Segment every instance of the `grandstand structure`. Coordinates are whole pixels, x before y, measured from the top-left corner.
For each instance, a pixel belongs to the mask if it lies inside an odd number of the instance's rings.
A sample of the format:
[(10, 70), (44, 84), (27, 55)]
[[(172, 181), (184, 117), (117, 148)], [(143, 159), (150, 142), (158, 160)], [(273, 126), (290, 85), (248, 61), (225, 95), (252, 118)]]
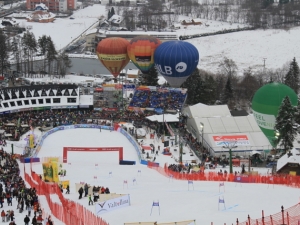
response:
[(187, 95), (187, 89), (179, 88), (171, 88), (151, 86), (140, 86), (135, 91), (132, 99), (129, 104), (128, 109), (136, 111), (143, 111), (145, 110), (154, 111), (159, 114), (167, 112), (177, 112), (177, 110), (181, 110), (186, 101)]
[(2, 88), (0, 91), (0, 114), (11, 113), (21, 111), (39, 110), (46, 109), (52, 109), (75, 108), (93, 108), (93, 96), (89, 95), (79, 95), (79, 89), (77, 85), (56, 85), (42, 85), (26, 86), (14, 87)]

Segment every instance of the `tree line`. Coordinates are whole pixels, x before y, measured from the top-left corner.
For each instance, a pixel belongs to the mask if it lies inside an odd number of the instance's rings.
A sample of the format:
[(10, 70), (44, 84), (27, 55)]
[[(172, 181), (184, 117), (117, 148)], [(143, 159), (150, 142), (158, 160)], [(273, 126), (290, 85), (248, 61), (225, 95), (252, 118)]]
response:
[[(289, 86), (298, 94), (300, 90), (299, 82), (300, 76), (299, 67), (295, 57), (290, 62), (279, 69), (273, 70), (269, 70), (265, 69), (258, 72), (253, 72), (251, 69), (245, 70), (242, 76), (238, 76), (238, 68), (234, 61), (228, 58), (224, 58), (219, 64), (217, 73), (213, 73), (200, 69), (196, 69), (190, 76), (180, 87), (188, 89), (188, 95), (186, 104), (193, 105), (200, 102), (208, 105), (223, 104), (227, 104), (231, 110), (238, 109), (243, 109), (249, 112), (251, 107), (252, 98), (257, 90), (264, 85), (271, 82), (276, 82), (283, 83)], [(158, 86), (158, 74), (155, 67), (150, 70), (148, 74), (142, 74), (140, 80), (142, 85)], [(168, 86), (167, 82), (165, 85)]]
[[(28, 31), (24, 33), (22, 37), (18, 35), (10, 37), (1, 30), (0, 31), (0, 44), (1, 48), (0, 55), (0, 71), (2, 76), (6, 75), (11, 75), (12, 67), (14, 64), (14, 70), (24, 74), (24, 76), (33, 77), (37, 75), (37, 74), (41, 76), (48, 74), (56, 74), (59, 76), (64, 76), (69, 68), (71, 68), (71, 62), (67, 54), (66, 55), (64, 51), (58, 52), (53, 42), (51, 37), (44, 35), (36, 39), (33, 33)], [(36, 61), (38, 55), (42, 60)]]
[(116, 14), (124, 16), (125, 25), (128, 30), (133, 30), (136, 28), (143, 28), (147, 30), (162, 30), (173, 26), (175, 22), (177, 22), (180, 15), (184, 15), (193, 18), (199, 18), (209, 20), (213, 20), (234, 23), (238, 23), (248, 25), (254, 28), (287, 28), (300, 25), (300, 0), (280, 0), (279, 3), (274, 3), (274, 0), (228, 0), (224, 1), (216, 0), (203, 0), (199, 1), (189, 0), (174, 0), (164, 4), (164, 1), (158, 0), (148, 0), (148, 4), (138, 7), (134, 6), (122, 7), (115, 7)]

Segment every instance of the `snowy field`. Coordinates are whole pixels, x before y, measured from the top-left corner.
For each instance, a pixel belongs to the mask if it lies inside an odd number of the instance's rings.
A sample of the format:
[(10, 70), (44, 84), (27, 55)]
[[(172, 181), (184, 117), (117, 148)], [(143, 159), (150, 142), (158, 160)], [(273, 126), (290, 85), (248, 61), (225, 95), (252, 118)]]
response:
[(26, 27), (30, 26), (33, 28), (29, 31), (35, 34), (36, 40), (43, 35), (51, 36), (52, 39), (57, 49), (59, 50), (65, 47), (74, 40), (82, 35), (87, 30), (92, 26), (96, 24), (101, 16), (106, 16), (107, 14), (104, 6), (96, 4), (96, 5), (87, 7), (83, 9), (80, 9), (74, 12), (75, 13), (71, 16), (75, 19), (63, 18), (56, 18), (53, 23), (40, 23), (28, 22), (24, 19), (15, 19), (20, 25), (22, 27)]
[[(197, 224), (204, 224), (208, 225), (212, 222), (217, 225), (234, 223), (238, 217), (240, 222), (247, 220), (248, 213), (253, 218), (261, 218), (261, 210), (265, 210), (265, 216), (279, 212), (282, 204), (285, 208), (298, 204), (299, 190), (295, 188), (289, 188), (282, 186), (270, 186), (263, 184), (247, 184), (225, 183), (225, 189), (221, 188), (221, 192), (219, 194), (219, 182), (208, 182), (194, 181), (193, 186), (188, 186), (187, 181), (171, 180), (156, 171), (139, 164), (132, 166), (118, 165), (114, 159), (109, 159), (119, 157), (114, 154), (108, 154), (96, 156), (88, 153), (84, 155), (81, 154), (76, 157), (72, 155), (64, 166), (67, 171), (67, 176), (63, 179), (70, 180), (71, 194), (66, 197), (78, 202), (95, 213), (95, 206), (88, 206), (88, 201), (86, 197), (78, 201), (78, 193), (75, 193), (75, 183), (80, 182), (86, 182), (92, 185), (97, 185), (109, 187), (111, 192), (122, 194), (130, 194), (131, 205), (127, 207), (104, 213), (100, 216), (110, 224), (117, 225), (121, 225), (125, 222), (151, 221), (166, 222), (189, 220), (195, 219)], [(124, 159), (131, 160), (137, 160), (137, 155), (135, 150), (127, 140), (118, 132), (101, 131), (94, 129), (77, 129), (73, 130), (59, 131), (47, 137), (41, 150), (38, 157), (57, 156), (62, 156), (62, 148), (65, 146), (84, 146), (88, 147), (103, 146), (124, 146)], [(160, 216), (157, 208), (153, 209), (152, 215), (150, 215), (151, 207), (153, 201), (159, 201), (160, 205)], [(36, 163), (32, 167), (38, 174), (42, 173), (42, 164)], [(107, 157), (107, 162), (101, 162), (98, 167), (95, 166), (96, 158), (105, 157)], [(162, 155), (156, 156), (161, 164), (171, 158)], [(16, 222), (21, 224), (25, 215), (17, 213)], [(226, 209), (220, 203), (220, 210), (218, 210), (218, 201), (219, 197), (224, 198)], [(128, 181), (128, 186), (123, 186), (124, 179)], [(55, 195), (51, 197), (57, 201), (59, 200)], [(64, 224), (58, 221), (55, 221), (56, 225)], [(236, 167), (235, 170), (241, 171), (241, 168)], [(42, 204), (46, 204), (45, 200), (42, 198)], [(137, 179), (135, 185), (132, 179)], [(267, 172), (263, 168), (260, 172)], [(29, 171), (29, 165), (25, 168)], [(109, 172), (112, 172), (112, 176), (109, 176)], [(42, 207), (47, 209), (47, 205)], [(10, 148), (6, 147), (9, 152)], [(140, 175), (137, 170), (141, 171)]]
[[(300, 29), (298, 26), (287, 31), (277, 29), (246, 31), (233, 33), (192, 39), (186, 40), (196, 46), (200, 54), (200, 60), (198, 68), (213, 72), (218, 72), (218, 64), (226, 57), (233, 60), (237, 64), (239, 75), (242, 75), (244, 71), (250, 68), (254, 71), (263, 70), (264, 58), (266, 59), (265, 63), (266, 69), (276, 69), (281, 67), (287, 62), (291, 61), (293, 58), (300, 59), (300, 52), (296, 50), (300, 47), (298, 39), (300, 35)], [(95, 24), (102, 15), (106, 16), (106, 8), (102, 5), (96, 4), (86, 8), (77, 10), (72, 16), (74, 20), (67, 18), (58, 18), (52, 23), (43, 24), (37, 23), (30, 23), (25, 20), (17, 20), (23, 27), (32, 26), (31, 32), (33, 32), (37, 38), (43, 35), (50, 35), (55, 44), (57, 49), (62, 49), (78, 37), (84, 37), (84, 33), (94, 24)], [(214, 32), (226, 29), (235, 29), (246, 25), (240, 24), (206, 20), (202, 20), (203, 25), (189, 26), (185, 26), (179, 25), (180, 29), (176, 30), (178, 36)], [(188, 20), (193, 18), (183, 16), (179, 16), (174, 25), (178, 24), (184, 19)], [(93, 58), (96, 56), (92, 56), (79, 55), (79, 57), (89, 57)]]

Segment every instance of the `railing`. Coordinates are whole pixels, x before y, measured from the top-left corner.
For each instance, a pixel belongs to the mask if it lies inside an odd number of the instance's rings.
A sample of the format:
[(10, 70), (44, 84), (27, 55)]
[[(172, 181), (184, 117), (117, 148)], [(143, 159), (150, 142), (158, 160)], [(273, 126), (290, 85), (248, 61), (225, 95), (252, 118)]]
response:
[[(274, 175), (267, 176), (259, 175), (247, 175), (221, 174), (217, 172), (211, 172), (205, 173), (203, 172), (204, 168), (200, 168), (202, 172), (198, 173), (181, 173), (170, 170), (166, 164), (163, 168), (153, 164), (148, 164), (148, 168), (151, 168), (156, 170), (163, 175), (166, 176), (172, 177), (172, 179), (185, 180), (191, 180), (198, 181), (196, 180), (207, 181), (226, 181), (231, 182), (254, 183), (262, 183), (274, 185), (276, 184), (281, 185), (287, 185), (285, 186), (300, 188), (300, 176), (282, 175), (284, 176)], [(284, 210), (283, 205), (281, 208), (281, 212), (268, 216), (264, 216), (264, 211), (262, 211), (262, 217), (258, 219), (253, 219), (248, 215), (247, 221), (239, 222), (238, 218), (234, 224), (241, 225), (276, 225), (280, 224), (285, 225), (299, 225), (300, 217), (300, 203), (299, 203), (289, 208)]]
[[(108, 223), (101, 218), (97, 216), (83, 206), (71, 200), (65, 199), (57, 184), (53, 183), (46, 183), (40, 179), (38, 175), (32, 171), (29, 175), (24, 169), (24, 176), (25, 180), (31, 187), (36, 189), (38, 195), (43, 195), (45, 196), (50, 209), (53, 216), (67, 225), (108, 225)], [(60, 201), (59, 203), (52, 201), (50, 194), (56, 194)], [(25, 163), (24, 166), (25, 168)]]

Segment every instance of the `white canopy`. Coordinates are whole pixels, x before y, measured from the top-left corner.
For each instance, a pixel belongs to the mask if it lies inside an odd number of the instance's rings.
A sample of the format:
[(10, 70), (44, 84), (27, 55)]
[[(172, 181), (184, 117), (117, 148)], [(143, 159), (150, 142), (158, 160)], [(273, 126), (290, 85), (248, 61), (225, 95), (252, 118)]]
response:
[(5, 130), (0, 130), (0, 134), (1, 134), (5, 133)]
[(5, 137), (12, 137), (12, 134), (5, 134)]
[(142, 128), (139, 128), (136, 130), (137, 136), (142, 137), (146, 136), (146, 130)]
[(253, 155), (257, 154), (261, 154), (261, 152), (254, 150), (253, 151), (252, 150), (250, 154)]
[(164, 121), (167, 122), (179, 122), (179, 118), (178, 120), (179, 115), (178, 114), (174, 115), (176, 114), (162, 114), (160, 115), (155, 115), (147, 117), (146, 118), (151, 121), (153, 122), (156, 121), (160, 123)]

